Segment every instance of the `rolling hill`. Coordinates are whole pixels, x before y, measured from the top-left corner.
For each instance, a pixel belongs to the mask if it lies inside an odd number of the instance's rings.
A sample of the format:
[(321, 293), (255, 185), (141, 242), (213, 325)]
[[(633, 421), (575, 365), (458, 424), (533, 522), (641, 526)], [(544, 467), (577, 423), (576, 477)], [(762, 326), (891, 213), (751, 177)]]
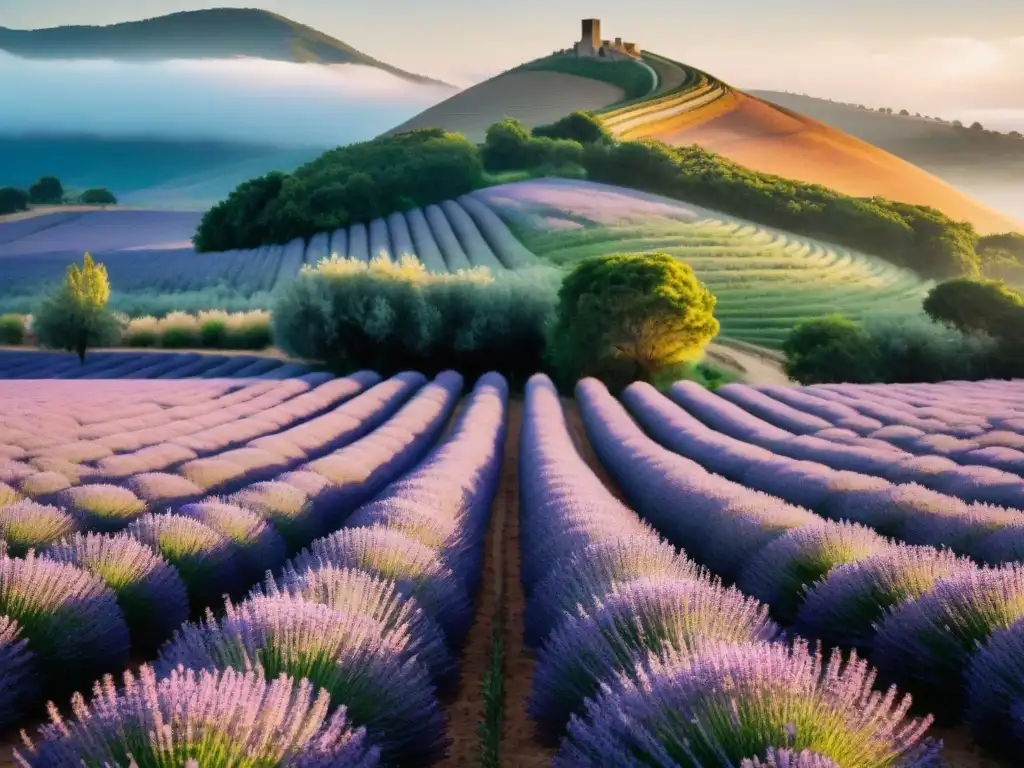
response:
[(42, 59), (97, 59), (136, 60), (199, 59), (250, 57), (276, 61), (325, 64), (357, 64), (380, 69), (408, 81), (427, 84), (442, 84), (437, 80), (405, 71), (373, 58), (337, 39), (272, 12), (255, 9), (221, 8), (181, 12), (148, 19), (102, 26), (67, 26), (30, 30), (19, 30), (0, 27), (0, 49), (19, 57)]
[(558, 118), (552, 105), (561, 104), (562, 114), (578, 109), (596, 112), (619, 138), (652, 138), (676, 145), (697, 144), (755, 170), (824, 185), (855, 196), (881, 196), (900, 201), (933, 206), (955, 219), (971, 221), (982, 234), (1021, 228), (1021, 223), (978, 202), (938, 177), (876, 146), (794, 110), (781, 107), (733, 87), (693, 67), (647, 52), (642, 61), (657, 73), (659, 83), (645, 96), (625, 101), (623, 89), (612, 84), (598, 69), (568, 75), (561, 64), (569, 55), (547, 57), (502, 74), (458, 94), (420, 114), (398, 128), (432, 125), (466, 133), (471, 139), (480, 140), (487, 125), (506, 116), (519, 117), (529, 126)]

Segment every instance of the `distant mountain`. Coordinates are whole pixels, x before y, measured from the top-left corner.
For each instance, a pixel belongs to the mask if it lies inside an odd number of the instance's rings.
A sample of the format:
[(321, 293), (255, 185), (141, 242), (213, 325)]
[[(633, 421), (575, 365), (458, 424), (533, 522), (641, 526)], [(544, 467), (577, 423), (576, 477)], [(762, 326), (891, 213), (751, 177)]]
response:
[(371, 57), (335, 38), (271, 12), (255, 9), (220, 8), (207, 10), (181, 12), (149, 19), (103, 26), (68, 26), (31, 30), (19, 30), (0, 27), (0, 50), (23, 58), (46, 59), (107, 59), (140, 61), (250, 57), (276, 61), (328, 64), (358, 64), (383, 70), (408, 81), (426, 84), (444, 84), (439, 81), (394, 67)]

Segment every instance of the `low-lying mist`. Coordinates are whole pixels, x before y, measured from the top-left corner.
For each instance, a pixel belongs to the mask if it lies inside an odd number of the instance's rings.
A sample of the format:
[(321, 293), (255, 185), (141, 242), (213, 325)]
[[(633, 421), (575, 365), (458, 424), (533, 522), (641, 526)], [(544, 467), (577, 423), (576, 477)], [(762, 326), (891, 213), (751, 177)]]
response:
[(255, 59), (143, 62), (28, 60), (0, 53), (0, 134), (55, 133), (91, 134), (114, 137), (143, 136), (177, 139), (211, 139), (267, 143), (283, 146), (333, 146), (368, 139), (396, 125), (454, 92), (443, 87), (410, 83), (385, 72), (365, 66), (296, 64)]

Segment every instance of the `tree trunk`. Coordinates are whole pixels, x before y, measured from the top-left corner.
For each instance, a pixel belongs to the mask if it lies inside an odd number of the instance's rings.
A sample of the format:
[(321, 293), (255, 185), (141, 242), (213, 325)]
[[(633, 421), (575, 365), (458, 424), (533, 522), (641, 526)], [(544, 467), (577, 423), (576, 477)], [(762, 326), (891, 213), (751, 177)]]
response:
[(85, 364), (87, 345), (87, 341), (84, 339), (80, 339), (76, 346), (76, 351), (80, 361), (80, 366)]

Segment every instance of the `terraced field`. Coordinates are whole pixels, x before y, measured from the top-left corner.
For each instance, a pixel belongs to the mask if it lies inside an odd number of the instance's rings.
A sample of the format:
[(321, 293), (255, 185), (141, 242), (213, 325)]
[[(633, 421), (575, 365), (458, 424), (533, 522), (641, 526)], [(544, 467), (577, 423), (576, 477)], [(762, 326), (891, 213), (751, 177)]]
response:
[[(575, 403), (562, 399), (545, 376), (531, 378), (523, 400), (510, 399), (502, 377), (489, 373), (468, 389), (458, 373), (331, 376), (270, 363), (122, 353), (94, 357), (84, 368), (60, 355), (0, 352), (0, 721), (32, 729), (35, 745), (19, 748), (25, 765), (120, 763), (129, 748), (151, 761), (172, 743), (191, 756), (216, 739), (218, 766), (243, 757), (274, 765), (467, 765), (477, 758), (476, 722), (490, 710), (478, 693), (493, 651), (491, 631), (503, 628), (506, 707), (499, 733), (502, 764), (612, 768), (683, 751), (743, 768), (785, 765), (806, 748), (800, 765), (870, 767), (1007, 764), (935, 742), (959, 722), (992, 750), (1024, 747), (1019, 717), (1024, 677), (1024, 383), (724, 388), (717, 395), (682, 381), (665, 394), (635, 383), (618, 400), (594, 379), (577, 384)], [(144, 665), (57, 725), (34, 730), (43, 699), (53, 696), (65, 713), (70, 692), (130, 665)], [(820, 640), (871, 662), (808, 654), (806, 643)], [(872, 689), (876, 672), (899, 689), (887, 697)], [(150, 736), (158, 712), (167, 720), (166, 740)], [(913, 716), (899, 702), (907, 691), (916, 697)]]
[(801, 319), (839, 311), (855, 319), (918, 315), (930, 283), (887, 262), (837, 246), (772, 229), (670, 199), (601, 184), (547, 178), (486, 189), (471, 194), (499, 214), (522, 241), (541, 260), (567, 266), (585, 258), (607, 253), (656, 250), (674, 254), (689, 264), (718, 298), (717, 313), (724, 335), (770, 347), (778, 347), (791, 327)]

